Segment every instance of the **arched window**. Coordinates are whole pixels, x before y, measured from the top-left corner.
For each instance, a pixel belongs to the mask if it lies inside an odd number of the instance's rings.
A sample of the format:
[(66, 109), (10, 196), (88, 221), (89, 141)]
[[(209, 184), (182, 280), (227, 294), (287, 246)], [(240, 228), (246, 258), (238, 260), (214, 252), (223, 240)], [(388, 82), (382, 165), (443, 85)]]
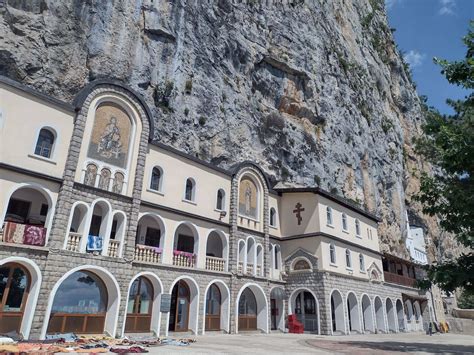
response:
[(162, 187), (162, 170), (158, 167), (154, 167), (152, 171), (151, 179), (150, 184), (150, 189), (153, 190), (157, 191), (161, 191)]
[(365, 265), (364, 258), (363, 254), (359, 254), (359, 261), (360, 267), (360, 271), (365, 271)]
[(247, 287), (242, 293), (240, 297), (239, 304), (239, 315), (256, 315), (257, 313), (257, 304), (255, 296), (251, 289)]
[(345, 251), (346, 257), (346, 267), (348, 268), (352, 268), (351, 255), (351, 253), (349, 249), (346, 249), (346, 253)]
[(206, 315), (219, 315), (220, 313), (221, 299), (221, 294), (219, 289), (217, 285), (216, 284), (212, 284), (208, 290), (206, 298)]
[(95, 186), (95, 182), (96, 182), (98, 168), (97, 167), (95, 164), (88, 164), (86, 168), (86, 170), (84, 178), (84, 184), (90, 186)]
[(307, 261), (303, 259), (299, 259), (301, 260), (296, 261), (293, 267), (293, 270), (310, 270), (311, 268), (311, 267)]
[(189, 177), (186, 181), (185, 190), (185, 200), (190, 201), (194, 201), (195, 195), (195, 185), (194, 181), (190, 178)]
[(360, 222), (357, 218), (355, 221), (356, 235), (356, 236), (360, 236), (360, 231), (361, 233), (360, 226)]
[(2, 333), (15, 332), (19, 332), (23, 316), (24, 308), (27, 300), (30, 283), (31, 280), (27, 271), (17, 264), (8, 264), (0, 267), (0, 330)]
[(79, 331), (82, 333), (103, 333), (108, 302), (107, 290), (103, 281), (96, 275), (88, 271), (76, 271), (64, 280), (56, 292), (51, 310), (51, 315), (48, 326), (48, 333), (59, 333)]
[(126, 332), (149, 332), (152, 314), (152, 310), (154, 294), (153, 286), (147, 278), (143, 277), (138, 277), (131, 285), (127, 307), (127, 313), (125, 329)]
[(275, 227), (276, 225), (276, 210), (272, 207), (270, 210), (270, 226), (271, 226)]
[(345, 232), (346, 231), (348, 230), (347, 215), (343, 213), (342, 216), (342, 228)]
[(122, 191), (124, 180), (124, 176), (122, 173), (118, 172), (116, 172), (114, 176), (113, 184), (112, 189), (113, 192), (118, 194), (122, 193)]
[(330, 244), (330, 261), (332, 264), (336, 264), (336, 253), (334, 244)]
[(40, 131), (36, 144), (35, 150), (35, 154), (46, 158), (50, 158), (51, 156), (52, 151), (55, 138), (54, 134), (48, 129), (44, 128), (43, 127)]
[(106, 190), (110, 189), (109, 188), (111, 176), (111, 172), (109, 169), (105, 168), (101, 170), (99, 181), (99, 185), (97, 186), (101, 189)]
[(221, 211), (225, 210), (224, 206), (225, 198), (225, 192), (221, 189), (220, 188), (217, 192), (216, 209)]
[(332, 209), (331, 207), (327, 207), (326, 210), (327, 219), (327, 223), (328, 225), (332, 225), (333, 224), (332, 213)]

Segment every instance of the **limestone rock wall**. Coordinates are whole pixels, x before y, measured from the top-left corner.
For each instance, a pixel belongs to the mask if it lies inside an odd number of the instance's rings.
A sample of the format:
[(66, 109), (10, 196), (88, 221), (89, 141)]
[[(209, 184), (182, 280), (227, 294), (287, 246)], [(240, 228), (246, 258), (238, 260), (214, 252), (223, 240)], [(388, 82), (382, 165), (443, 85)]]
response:
[[(358, 202), (383, 217), (381, 236), (383, 249), (406, 257), (404, 215), (406, 205), (410, 205), (410, 214), (430, 229), (429, 240), (438, 234), (435, 221), (420, 215), (418, 206), (410, 201), (420, 182), (411, 172), (424, 164), (413, 153), (412, 137), (420, 131), (422, 115), (418, 98), (394, 44), (384, 10), (383, 0), (295, 0), (291, 1), (171, 0), (0, 0), (0, 73), (69, 102), (88, 81), (103, 77), (121, 79), (145, 97), (155, 117), (156, 125), (155, 139), (176, 147), (222, 166), (249, 159), (258, 162), (273, 177), (294, 184), (317, 185)], [(436, 252), (443, 252), (443, 246), (438, 245)]]

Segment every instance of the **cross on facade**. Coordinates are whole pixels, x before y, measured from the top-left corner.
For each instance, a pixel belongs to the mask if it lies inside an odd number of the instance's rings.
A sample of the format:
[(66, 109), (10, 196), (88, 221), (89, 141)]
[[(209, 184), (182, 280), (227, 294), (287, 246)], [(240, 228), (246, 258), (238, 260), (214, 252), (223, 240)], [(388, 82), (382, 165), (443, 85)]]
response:
[(302, 207), (302, 204), (298, 202), (296, 205), (294, 211), (293, 209), (293, 213), (297, 214), (296, 215), (297, 221), (298, 221), (298, 225), (301, 225), (302, 219), (301, 212), (305, 211), (305, 209), (300, 207)]

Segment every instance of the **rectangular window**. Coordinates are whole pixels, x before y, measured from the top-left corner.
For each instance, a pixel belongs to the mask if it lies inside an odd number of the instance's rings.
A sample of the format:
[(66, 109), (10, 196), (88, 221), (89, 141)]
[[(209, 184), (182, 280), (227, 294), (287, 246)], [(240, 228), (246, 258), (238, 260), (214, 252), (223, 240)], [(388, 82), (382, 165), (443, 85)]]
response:
[(48, 204), (42, 204), (41, 206), (40, 215), (42, 216), (46, 216), (48, 212)]

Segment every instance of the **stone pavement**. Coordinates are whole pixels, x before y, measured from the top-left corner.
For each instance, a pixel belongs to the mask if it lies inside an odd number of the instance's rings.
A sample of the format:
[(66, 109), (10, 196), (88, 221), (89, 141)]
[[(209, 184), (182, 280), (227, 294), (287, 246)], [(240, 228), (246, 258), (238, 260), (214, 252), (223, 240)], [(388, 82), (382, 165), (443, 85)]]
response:
[(149, 348), (151, 354), (165, 353), (170, 354), (207, 354), (211, 353), (232, 354), (269, 354), (280, 353), (303, 354), (349, 354), (353, 355), (392, 354), (474, 354), (474, 336), (455, 334), (438, 334), (431, 337), (421, 333), (365, 335), (337, 336), (321, 336), (306, 334), (301, 335), (291, 334), (253, 334), (225, 335), (207, 335), (197, 337), (197, 342), (187, 347), (166, 346)]

